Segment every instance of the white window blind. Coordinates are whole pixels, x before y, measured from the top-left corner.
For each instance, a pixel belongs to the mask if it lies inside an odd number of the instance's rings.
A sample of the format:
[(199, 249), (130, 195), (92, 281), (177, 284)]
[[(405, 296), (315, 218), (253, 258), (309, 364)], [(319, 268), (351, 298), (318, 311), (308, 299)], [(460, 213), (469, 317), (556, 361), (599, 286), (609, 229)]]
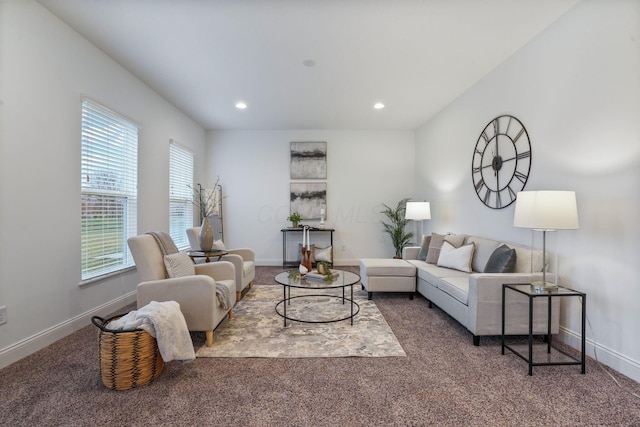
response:
[(81, 189), (82, 193), (81, 212), (82, 280), (88, 280), (126, 268), (134, 264), (127, 245), (127, 238), (135, 235), (137, 231), (137, 165), (138, 125), (114, 112), (92, 101), (85, 99), (82, 103), (82, 130)]
[(194, 170), (194, 157), (193, 153), (183, 148), (174, 141), (170, 141), (170, 162), (169, 169), (170, 179), (169, 194), (170, 204), (169, 208), (170, 226), (170, 234), (176, 245), (180, 250), (189, 248), (189, 242), (186, 233), (187, 228), (193, 227), (193, 192)]

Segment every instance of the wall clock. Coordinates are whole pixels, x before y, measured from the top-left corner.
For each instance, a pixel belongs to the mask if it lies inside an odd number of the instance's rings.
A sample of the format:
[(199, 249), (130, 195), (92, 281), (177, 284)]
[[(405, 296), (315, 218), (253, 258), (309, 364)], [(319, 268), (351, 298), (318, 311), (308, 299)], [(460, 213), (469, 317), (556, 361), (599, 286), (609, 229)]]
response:
[(509, 115), (503, 115), (493, 119), (482, 131), (478, 139), (473, 153), (472, 166), (472, 181), (478, 198), (487, 206), (494, 209), (501, 209), (507, 207), (515, 201), (517, 192), (523, 189), (527, 181), (531, 164), (531, 149), (529, 136), (524, 126), (516, 117)]

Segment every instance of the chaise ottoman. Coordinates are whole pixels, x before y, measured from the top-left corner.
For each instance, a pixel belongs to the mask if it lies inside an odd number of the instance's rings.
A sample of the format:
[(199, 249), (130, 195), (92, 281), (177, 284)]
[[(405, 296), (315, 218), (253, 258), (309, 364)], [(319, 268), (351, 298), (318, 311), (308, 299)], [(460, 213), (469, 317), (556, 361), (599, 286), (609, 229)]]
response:
[(371, 300), (373, 292), (405, 292), (409, 294), (410, 299), (412, 299), (416, 289), (416, 270), (415, 266), (401, 259), (361, 259), (359, 263), (362, 287), (368, 291), (368, 299)]

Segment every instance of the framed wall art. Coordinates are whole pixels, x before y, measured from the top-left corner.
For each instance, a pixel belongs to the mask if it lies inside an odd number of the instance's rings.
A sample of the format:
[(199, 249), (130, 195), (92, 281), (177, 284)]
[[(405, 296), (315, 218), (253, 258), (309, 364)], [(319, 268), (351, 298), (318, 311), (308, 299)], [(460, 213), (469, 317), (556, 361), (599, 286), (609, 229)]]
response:
[(290, 185), (290, 212), (299, 212), (302, 220), (319, 220), (322, 208), (326, 210), (327, 182), (292, 182)]
[(290, 149), (290, 179), (327, 179), (327, 142), (291, 142)]

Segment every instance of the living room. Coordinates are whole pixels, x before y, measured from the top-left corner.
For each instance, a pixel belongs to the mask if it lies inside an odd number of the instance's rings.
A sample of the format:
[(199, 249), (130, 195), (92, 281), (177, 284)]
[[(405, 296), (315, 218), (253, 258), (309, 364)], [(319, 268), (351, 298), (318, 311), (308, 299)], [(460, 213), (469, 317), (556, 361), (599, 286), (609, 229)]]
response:
[[(461, 232), (530, 245), (531, 231), (512, 227), (514, 208), (488, 209), (478, 198), (472, 185), (470, 164), (474, 147), (482, 128), (499, 114), (513, 114), (523, 121), (531, 137), (532, 165), (526, 190), (573, 190), (577, 194), (580, 228), (556, 233), (561, 283), (588, 294), (587, 353), (622, 374), (640, 382), (640, 342), (636, 339), (640, 304), (639, 226), (640, 192), (640, 3), (633, 0), (582, 0), (517, 51), (449, 103), (412, 129), (312, 129), (210, 130), (203, 127), (37, 2), (3, 1), (0, 5), (0, 124), (1, 222), (0, 306), (7, 306), (7, 323), (0, 326), (0, 367), (6, 366), (88, 325), (91, 315), (110, 313), (134, 301), (138, 277), (135, 269), (80, 287), (79, 162), (80, 99), (85, 94), (142, 125), (138, 157), (138, 231), (168, 230), (168, 146), (172, 138), (195, 152), (196, 182), (212, 185), (219, 175), (225, 194), (225, 235), (229, 247), (252, 246), (259, 266), (281, 263), (281, 230), (289, 213), (289, 144), (293, 141), (327, 141), (327, 223), (336, 229), (335, 264), (356, 266), (358, 259), (391, 257), (394, 253), (379, 224), (382, 203), (393, 204), (404, 197), (431, 202), (431, 219), (424, 222), (424, 232)], [(560, 339), (577, 348), (580, 320), (570, 304), (562, 310)]]

